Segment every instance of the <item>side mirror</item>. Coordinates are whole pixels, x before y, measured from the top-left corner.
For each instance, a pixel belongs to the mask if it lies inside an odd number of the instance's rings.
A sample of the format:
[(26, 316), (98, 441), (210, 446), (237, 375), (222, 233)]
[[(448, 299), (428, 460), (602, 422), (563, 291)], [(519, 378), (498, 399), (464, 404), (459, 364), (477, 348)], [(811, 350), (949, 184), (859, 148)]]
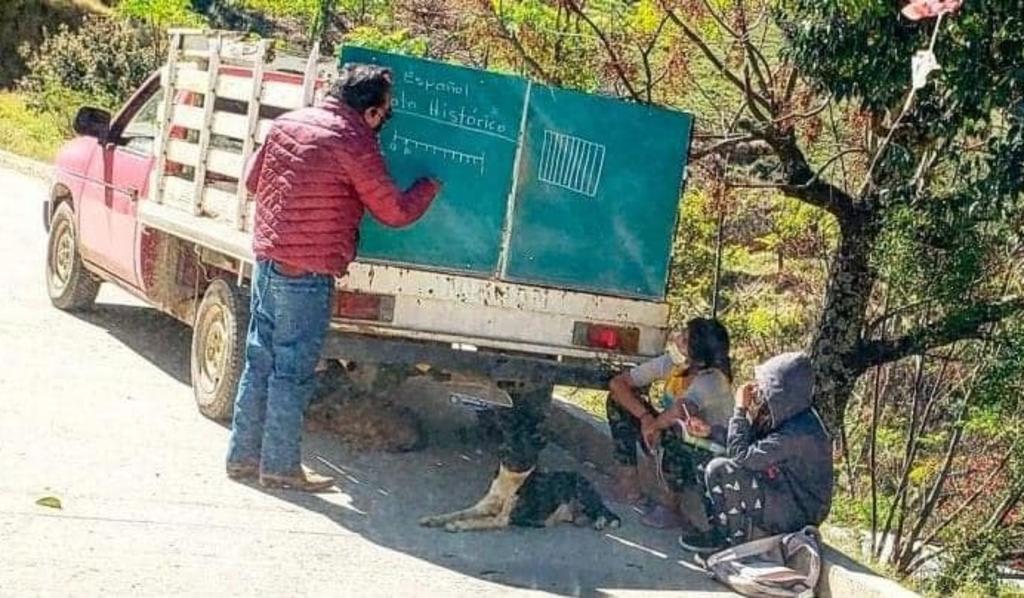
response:
[(83, 107), (79, 109), (74, 120), (73, 127), (74, 132), (78, 135), (83, 136), (95, 137), (99, 142), (104, 142), (109, 134), (111, 115), (108, 111), (96, 108), (88, 107)]

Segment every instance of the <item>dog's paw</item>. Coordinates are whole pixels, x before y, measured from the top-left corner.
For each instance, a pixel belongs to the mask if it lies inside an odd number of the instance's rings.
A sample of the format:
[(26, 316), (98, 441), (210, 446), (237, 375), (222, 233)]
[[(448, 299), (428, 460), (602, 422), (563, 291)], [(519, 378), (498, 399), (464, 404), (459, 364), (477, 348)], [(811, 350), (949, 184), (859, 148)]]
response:
[(445, 532), (454, 533), (458, 533), (464, 531), (462, 526), (457, 522), (449, 522), (444, 525)]
[(448, 523), (447, 519), (443, 516), (427, 516), (419, 519), (419, 525), (425, 527), (429, 527), (433, 528), (445, 526), (446, 523)]
[(600, 531), (606, 529), (616, 529), (620, 526), (621, 522), (618, 517), (613, 515), (614, 516), (601, 516), (596, 519), (593, 524), (593, 529)]

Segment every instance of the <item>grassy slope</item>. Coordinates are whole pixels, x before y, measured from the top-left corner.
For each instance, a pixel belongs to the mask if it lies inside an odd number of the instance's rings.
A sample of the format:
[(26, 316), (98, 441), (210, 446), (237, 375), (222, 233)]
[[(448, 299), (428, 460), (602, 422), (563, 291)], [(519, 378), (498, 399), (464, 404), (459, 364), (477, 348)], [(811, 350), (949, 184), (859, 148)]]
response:
[(64, 140), (62, 129), (52, 116), (40, 114), (29, 110), (22, 95), (11, 92), (0, 92), (0, 148), (23, 156), (45, 161), (51, 161)]

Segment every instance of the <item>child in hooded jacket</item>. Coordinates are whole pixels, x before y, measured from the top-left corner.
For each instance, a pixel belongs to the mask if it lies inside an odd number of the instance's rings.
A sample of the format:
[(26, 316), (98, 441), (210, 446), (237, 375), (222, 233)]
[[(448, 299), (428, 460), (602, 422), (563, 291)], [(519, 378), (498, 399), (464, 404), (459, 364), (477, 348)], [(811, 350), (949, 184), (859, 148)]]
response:
[(705, 504), (712, 528), (711, 533), (697, 532), (682, 535), (680, 542), (684, 549), (705, 553), (768, 536), (798, 531), (807, 526), (817, 526), (828, 516), (833, 490), (832, 439), (812, 406), (813, 372), (811, 361), (803, 353), (787, 353), (775, 357), (755, 368), (755, 381), (742, 386), (736, 391), (734, 413), (729, 423), (726, 457), (713, 459), (705, 469)]

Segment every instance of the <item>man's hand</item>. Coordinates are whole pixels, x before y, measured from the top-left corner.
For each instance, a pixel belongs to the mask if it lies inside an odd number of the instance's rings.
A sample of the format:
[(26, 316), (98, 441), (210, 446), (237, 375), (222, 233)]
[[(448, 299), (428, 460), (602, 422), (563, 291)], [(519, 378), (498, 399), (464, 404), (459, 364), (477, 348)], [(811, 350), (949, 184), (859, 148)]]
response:
[(655, 417), (648, 413), (643, 416), (640, 420), (641, 432), (642, 439), (647, 449), (653, 451), (659, 439), (660, 428)]
[(707, 422), (696, 416), (691, 416), (686, 423), (687, 432), (692, 436), (700, 438), (708, 438), (711, 434), (711, 427)]
[(756, 396), (757, 386), (755, 382), (749, 382), (739, 387), (736, 392), (735, 397), (735, 406), (739, 408), (748, 409), (751, 407)]

